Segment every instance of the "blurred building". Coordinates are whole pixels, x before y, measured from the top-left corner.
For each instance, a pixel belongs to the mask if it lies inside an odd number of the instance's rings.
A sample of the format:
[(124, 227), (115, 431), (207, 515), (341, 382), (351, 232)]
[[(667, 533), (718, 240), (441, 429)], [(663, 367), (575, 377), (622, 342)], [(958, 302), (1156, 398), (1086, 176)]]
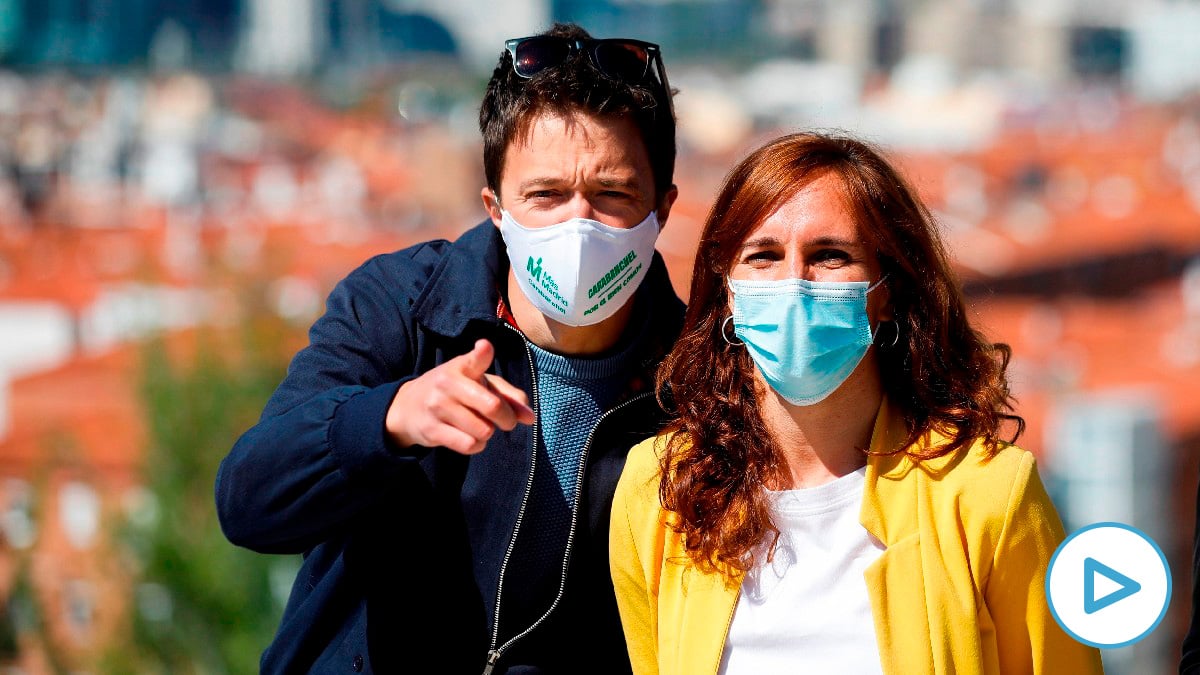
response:
[[(155, 49), (185, 49), (188, 65), (212, 68), (228, 67), (229, 50), (233, 46), (238, 22), (239, 0), (177, 0), (169, 3), (155, 0), (5, 0), (0, 5), (0, 61), (25, 66), (51, 65), (90, 68), (145, 64)], [(183, 47), (163, 43), (182, 39)]]
[(1056, 85), (1076, 78), (1123, 80), (1145, 95), (1173, 96), (1200, 82), (1193, 67), (1198, 48), (1190, 37), (1200, 32), (1200, 4), (1195, 2), (1108, 0), (1048, 0), (1043, 2), (947, 0), (922, 1), (910, 0), (764, 0), (765, 32), (779, 43), (781, 54), (793, 54), (846, 65), (858, 72), (889, 71), (906, 61), (942, 63), (960, 73), (1003, 72)]
[(657, 42), (662, 46), (670, 64), (699, 58), (711, 59), (717, 53), (726, 58), (746, 60), (764, 55), (764, 47), (771, 46), (762, 43), (756, 33), (760, 30), (760, 0), (553, 0), (550, 13), (558, 20), (578, 22), (598, 37), (633, 37)]
[(1171, 97), (1200, 82), (1193, 64), (1200, 51), (1192, 37), (1200, 28), (1200, 4), (1193, 1), (1051, 0), (1046, 2), (937, 0), (498, 0), (483, 6), (469, 0), (177, 0), (0, 0), (0, 64), (93, 67), (154, 63), (205, 68), (235, 67), (270, 75), (304, 75), (322, 67), (376, 67), (432, 56), (457, 58), (477, 72), (491, 68), (504, 38), (538, 32), (554, 20), (578, 21), (598, 36), (630, 35), (660, 42), (672, 60), (720, 57), (746, 63), (770, 57), (841, 64), (861, 76), (907, 65), (936, 63), (957, 73), (1006, 72), (1050, 84), (1081, 78), (1121, 80), (1149, 97)]
[(319, 0), (247, 0), (244, 8), (240, 49), (236, 62), (238, 66), (252, 73), (273, 76), (292, 76), (308, 73), (314, 68), (320, 56), (320, 49), (324, 46), (322, 16)]

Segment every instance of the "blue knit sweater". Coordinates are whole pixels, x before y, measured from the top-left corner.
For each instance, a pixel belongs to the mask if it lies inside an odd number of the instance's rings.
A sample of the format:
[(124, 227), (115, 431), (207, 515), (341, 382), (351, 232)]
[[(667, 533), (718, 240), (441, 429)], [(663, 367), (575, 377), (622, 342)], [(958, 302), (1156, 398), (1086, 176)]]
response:
[(555, 354), (530, 343), (536, 367), (539, 400), (537, 450), (530, 496), (509, 569), (510, 578), (517, 587), (530, 589), (523, 604), (501, 619), (502, 635), (506, 626), (526, 626), (548, 610), (559, 590), (563, 557), (567, 545), (588, 436), (604, 412), (613, 407), (626, 390), (637, 366), (634, 355), (640, 349), (646, 333), (644, 321), (627, 341), (612, 353), (597, 358), (573, 357)]

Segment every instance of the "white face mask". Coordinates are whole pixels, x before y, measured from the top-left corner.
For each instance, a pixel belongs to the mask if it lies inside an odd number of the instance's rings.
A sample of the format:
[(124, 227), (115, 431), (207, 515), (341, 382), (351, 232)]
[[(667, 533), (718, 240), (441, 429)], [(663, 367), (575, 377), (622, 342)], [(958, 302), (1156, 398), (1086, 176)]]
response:
[(543, 228), (527, 228), (519, 224), (506, 210), (502, 210), (501, 234), (506, 244), (511, 267), (520, 288), (528, 300), (549, 318), (569, 326), (583, 326), (596, 324), (611, 316), (631, 298), (649, 270), (659, 229), (656, 213), (653, 209), (642, 222), (630, 229), (612, 227), (595, 220), (576, 218)]

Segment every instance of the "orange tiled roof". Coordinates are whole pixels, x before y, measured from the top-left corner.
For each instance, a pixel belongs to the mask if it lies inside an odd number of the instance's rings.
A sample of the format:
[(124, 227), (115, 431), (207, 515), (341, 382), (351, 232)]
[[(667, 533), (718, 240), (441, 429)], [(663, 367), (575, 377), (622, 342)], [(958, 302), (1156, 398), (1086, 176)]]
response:
[[(1001, 240), (987, 239), (1007, 261), (1001, 275), (1063, 261), (1111, 254), (1150, 242), (1200, 251), (1200, 199), (1190, 197), (1181, 177), (1162, 160), (1168, 131), (1179, 118), (1160, 109), (1129, 107), (1112, 129), (1089, 133), (1070, 128), (1061, 130), (1007, 129), (987, 148), (974, 154), (908, 154), (899, 161), (927, 201), (936, 208), (946, 208), (948, 196), (944, 176), (953, 165), (972, 167), (980, 172), (988, 211), (976, 225)], [(1046, 222), (1032, 225), (1042, 233), (1029, 232), (1030, 219), (1038, 216), (1010, 209), (1021, 197), (1042, 207)], [(1071, 181), (1079, 195), (1054, 195), (1055, 181)], [(1022, 186), (1023, 177), (1034, 184)], [(968, 235), (959, 240), (973, 242)]]
[(137, 357), (135, 347), (123, 347), (101, 356), (76, 358), (53, 370), (17, 379), (9, 385), (9, 434), (0, 441), (0, 475), (32, 476), (52, 453), (71, 463), (75, 462), (128, 481), (137, 473), (144, 448), (145, 428), (138, 396), (136, 371)]

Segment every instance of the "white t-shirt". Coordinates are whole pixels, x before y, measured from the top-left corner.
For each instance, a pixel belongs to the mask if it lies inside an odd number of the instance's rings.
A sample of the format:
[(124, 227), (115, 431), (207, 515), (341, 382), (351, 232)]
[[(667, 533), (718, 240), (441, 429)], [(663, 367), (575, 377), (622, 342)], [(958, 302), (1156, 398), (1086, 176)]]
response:
[(859, 520), (866, 467), (818, 487), (769, 493), (771, 517), (781, 534), (772, 561), (764, 560), (769, 540), (758, 548), (755, 567), (746, 573), (726, 642), (719, 672), (723, 675), (762, 675), (778, 673), (882, 673), (871, 608), (863, 572), (882, 552), (885, 547), (862, 527)]

